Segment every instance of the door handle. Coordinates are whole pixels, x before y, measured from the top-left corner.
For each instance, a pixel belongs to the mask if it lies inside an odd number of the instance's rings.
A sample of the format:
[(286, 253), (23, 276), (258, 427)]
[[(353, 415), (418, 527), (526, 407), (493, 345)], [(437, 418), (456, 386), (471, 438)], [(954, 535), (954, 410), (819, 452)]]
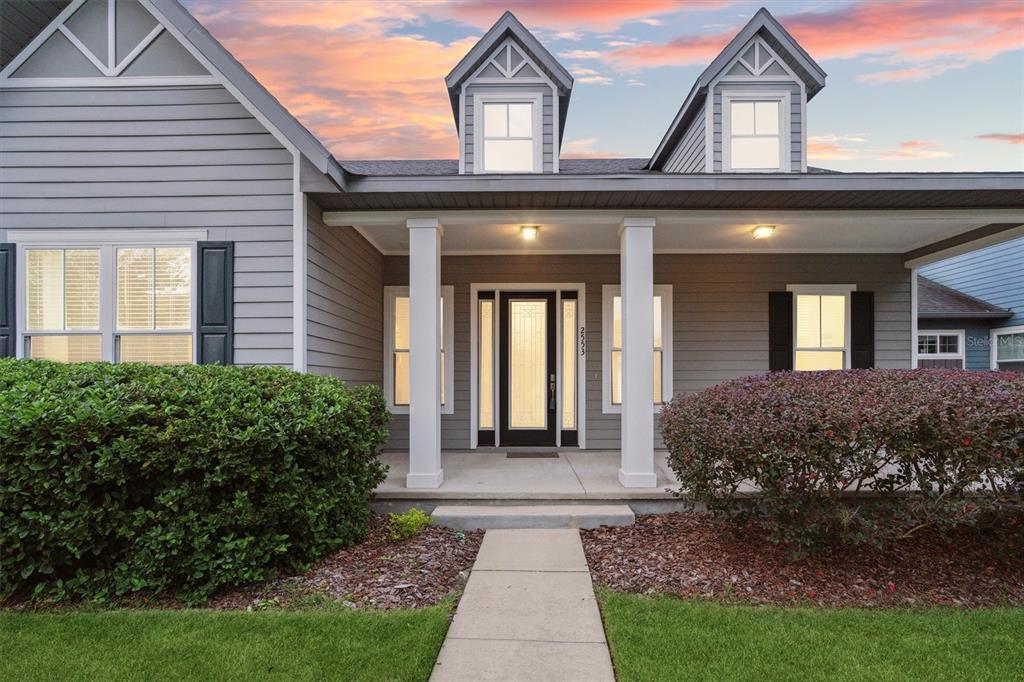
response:
[(556, 374), (549, 374), (549, 410), (553, 410), (556, 409)]

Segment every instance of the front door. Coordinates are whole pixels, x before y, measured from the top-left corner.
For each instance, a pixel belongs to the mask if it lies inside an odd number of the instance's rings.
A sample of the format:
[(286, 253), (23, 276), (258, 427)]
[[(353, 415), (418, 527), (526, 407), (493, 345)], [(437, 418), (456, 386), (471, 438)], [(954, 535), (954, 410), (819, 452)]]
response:
[(500, 440), (502, 445), (519, 446), (554, 446), (556, 442), (557, 414), (556, 405), (556, 295), (554, 291), (524, 292), (500, 292), (499, 340), (500, 392)]

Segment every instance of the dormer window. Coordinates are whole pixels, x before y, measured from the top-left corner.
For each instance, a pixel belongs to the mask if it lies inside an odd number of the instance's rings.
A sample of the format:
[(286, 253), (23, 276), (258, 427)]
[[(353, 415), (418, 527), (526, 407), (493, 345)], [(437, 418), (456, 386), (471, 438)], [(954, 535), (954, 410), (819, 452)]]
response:
[(723, 170), (737, 172), (788, 172), (790, 168), (789, 143), (789, 122), (790, 98), (789, 92), (745, 94), (727, 92), (722, 94), (724, 116), (723, 127)]
[(474, 170), (479, 173), (536, 173), (542, 171), (541, 142), (539, 133), (541, 128), (540, 119), (541, 96), (511, 96), (507, 93), (481, 93), (476, 96), (475, 118), (482, 123), (476, 150), (478, 162)]

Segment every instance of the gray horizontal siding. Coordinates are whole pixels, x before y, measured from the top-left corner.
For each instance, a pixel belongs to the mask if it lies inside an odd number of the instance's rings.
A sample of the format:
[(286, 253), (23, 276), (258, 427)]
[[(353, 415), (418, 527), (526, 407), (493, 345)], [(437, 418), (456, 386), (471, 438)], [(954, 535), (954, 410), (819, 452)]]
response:
[(729, 81), (716, 84), (712, 97), (713, 107), (713, 172), (722, 172), (723, 119), (722, 104), (722, 92), (769, 90), (784, 90), (788, 88), (790, 92), (790, 156), (791, 172), (797, 173), (801, 172), (803, 157), (803, 130), (804, 120), (800, 90), (798, 82), (784, 83), (756, 81), (745, 82)]
[(240, 364), (292, 365), (292, 156), (221, 86), (192, 87), (4, 90), (0, 103), (0, 163), (2, 167), (0, 229), (206, 228), (210, 240), (235, 241), (235, 361)]
[[(784, 290), (788, 284), (856, 284), (859, 290), (875, 292), (876, 312), (876, 365), (884, 368), (908, 368), (911, 361), (910, 276), (899, 255), (665, 255), (654, 256), (654, 283), (673, 285), (673, 364), (675, 392), (694, 392), (722, 381), (768, 371), (768, 292)], [(586, 442), (589, 449), (616, 449), (619, 445), (620, 415), (602, 413), (601, 339), (602, 285), (619, 283), (619, 260), (617, 256), (463, 256), (442, 258), (441, 283), (455, 286), (454, 336), (454, 414), (442, 416), (442, 448), (465, 449), (469, 443), (470, 415), (470, 283), (583, 282), (586, 286), (586, 319), (588, 356), (586, 360)], [(405, 285), (408, 280), (408, 260), (404, 257), (384, 257), (384, 285)], [(389, 448), (404, 449), (408, 447), (408, 423), (405, 417), (394, 418)]]
[(683, 135), (678, 145), (666, 161), (664, 172), (683, 173), (700, 173), (705, 172), (706, 122), (705, 116), (706, 104), (702, 104), (698, 112)]
[(542, 117), (543, 172), (549, 173), (553, 171), (557, 145), (554, 105), (551, 88), (544, 85), (509, 82), (501, 84), (493, 83), (467, 86), (464, 101), (464, 110), (460, 124), (464, 129), (464, 145), (463, 152), (465, 164), (465, 173), (470, 174), (474, 172), (474, 140), (477, 133), (474, 106), (476, 93), (498, 91), (519, 94), (541, 93), (543, 97), (542, 104), (543, 108)]
[(382, 384), (383, 324), (383, 256), (354, 229), (349, 227), (329, 227), (323, 224), (321, 209), (312, 201), (308, 201), (307, 323), (307, 369), (312, 372), (331, 375), (353, 384)]
[(921, 268), (920, 274), (940, 283), (986, 301), (994, 305), (1013, 310), (1015, 315), (1009, 320), (1001, 321), (998, 326), (1024, 325), (1024, 238), (1018, 238), (932, 264)]

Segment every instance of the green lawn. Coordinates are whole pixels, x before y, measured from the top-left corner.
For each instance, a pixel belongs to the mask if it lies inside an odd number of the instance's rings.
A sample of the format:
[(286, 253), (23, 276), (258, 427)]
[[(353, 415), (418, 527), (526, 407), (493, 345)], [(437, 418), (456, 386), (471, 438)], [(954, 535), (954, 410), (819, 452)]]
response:
[(93, 680), (250, 680), (276, 679), (301, 680), (427, 680), (448, 627), (450, 607), (444, 606), (389, 613), (362, 613), (336, 609), (301, 612), (124, 611), (33, 614), (0, 613), (0, 680), (88, 679)]
[(890, 680), (1024, 680), (1024, 609), (1000, 609), (965, 611), (946, 609), (925, 610), (783, 609), (696, 602), (664, 597), (644, 597), (604, 591), (599, 593), (603, 617), (619, 682), (650, 680)]

